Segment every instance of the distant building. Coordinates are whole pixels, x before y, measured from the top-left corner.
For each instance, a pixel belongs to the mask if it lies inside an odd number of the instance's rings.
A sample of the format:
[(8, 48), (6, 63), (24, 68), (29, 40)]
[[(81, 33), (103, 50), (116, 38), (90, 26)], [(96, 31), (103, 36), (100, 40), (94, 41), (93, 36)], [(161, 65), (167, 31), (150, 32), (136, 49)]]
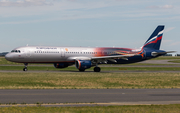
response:
[(175, 56), (180, 56), (180, 54), (175, 54)]
[(164, 54), (166, 55), (162, 55), (165, 56), (172, 56), (172, 54)]
[(7, 52), (2, 52), (4, 53), (0, 53), (0, 56), (4, 56), (9, 53)]

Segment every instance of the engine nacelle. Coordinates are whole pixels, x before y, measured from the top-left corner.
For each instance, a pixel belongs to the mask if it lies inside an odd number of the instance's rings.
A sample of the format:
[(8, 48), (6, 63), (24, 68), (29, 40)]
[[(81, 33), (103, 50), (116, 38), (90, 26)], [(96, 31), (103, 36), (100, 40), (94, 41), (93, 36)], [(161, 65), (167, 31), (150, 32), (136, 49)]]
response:
[(65, 68), (69, 66), (69, 64), (67, 63), (54, 63), (54, 67), (57, 68)]
[(80, 70), (84, 70), (89, 68), (93, 65), (92, 64), (90, 60), (76, 60), (75, 63), (76, 68)]

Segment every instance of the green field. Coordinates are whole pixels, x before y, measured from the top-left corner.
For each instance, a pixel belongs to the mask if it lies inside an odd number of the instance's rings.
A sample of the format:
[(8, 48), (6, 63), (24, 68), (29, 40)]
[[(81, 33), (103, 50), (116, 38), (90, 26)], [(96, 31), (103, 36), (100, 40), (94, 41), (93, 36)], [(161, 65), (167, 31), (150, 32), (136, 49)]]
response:
[(180, 60), (173, 60), (171, 61), (168, 62), (176, 63), (180, 63)]
[[(114, 67), (110, 65), (105, 65), (109, 67), (106, 67), (100, 64), (102, 72), (100, 73), (95, 73), (93, 72), (93, 68), (87, 69), (86, 72), (78, 72), (74, 65), (67, 68), (59, 69), (54, 68), (53, 65), (46, 65), (28, 66), (28, 70), (31, 71), (41, 71), (40, 73), (36, 72), (24, 72), (22, 70), (24, 67), (22, 64), (17, 66), (13, 65), (18, 63), (12, 63), (8, 61), (6, 61), (4, 57), (0, 57), (0, 64), (2, 65), (6, 65), (8, 64), (13, 66), (0, 66), (0, 70), (22, 71), (22, 72), (16, 73), (18, 72), (12, 73), (14, 72), (8, 73), (10, 72), (0, 72), (0, 89), (78, 89), (89, 88), (87, 89), (96, 88), (180, 88), (180, 74), (178, 73), (125, 73), (128, 71), (164, 71), (180, 71), (180, 67), (173, 67), (170, 65), (167, 67), (139, 67), (135, 66), (131, 67)], [(166, 57), (162, 57), (156, 58), (156, 60), (173, 59), (180, 59), (180, 57)], [(115, 73), (105, 72), (108, 71), (121, 71), (121, 73)], [(139, 65), (143, 65), (144, 64), (140, 64)], [(66, 72), (66, 73), (62, 73), (62, 72)], [(136, 65), (138, 65), (138, 64), (137, 62)], [(67, 73), (68, 70), (69, 73)], [(93, 73), (88, 73), (91, 72)]]
[(1, 72), (0, 75), (0, 89), (99, 89), (120, 88), (118, 89), (127, 88), (176, 88), (180, 88), (180, 73), (93, 73), (95, 72), (89, 73), (81, 73), (77, 72), (67, 73), (27, 73), (5, 73)]
[(156, 58), (150, 59), (153, 60), (171, 60), (175, 59), (176, 60), (180, 60), (180, 56), (174, 56), (176, 57), (172, 56), (161, 56)]
[[(110, 67), (101, 67), (101, 65), (100, 65), (102, 73), (104, 71), (128, 71), (132, 70), (137, 71), (180, 71), (180, 67), (169, 67), (171, 66), (167, 67), (135, 67), (137, 66), (131, 67), (112, 67), (114, 66)], [(74, 66), (69, 67), (67, 68), (58, 69), (53, 67), (55, 66), (28, 66), (28, 70), (31, 71), (45, 71), (43, 72), (54, 71), (60, 72), (67, 71), (71, 72), (74, 71), (72, 72), (77, 71), (78, 73), (78, 69), (74, 68), (76, 67)], [(0, 66), (0, 70), (14, 70), (23, 71), (21, 70), (25, 67), (23, 66)], [(93, 67), (89, 69), (85, 69), (87, 70), (84, 72), (91, 71), (93, 72)]]
[(105, 106), (87, 107), (88, 106), (82, 107), (1, 107), (0, 109), (0, 113), (179, 113), (180, 109), (180, 105), (131, 105), (129, 106)]

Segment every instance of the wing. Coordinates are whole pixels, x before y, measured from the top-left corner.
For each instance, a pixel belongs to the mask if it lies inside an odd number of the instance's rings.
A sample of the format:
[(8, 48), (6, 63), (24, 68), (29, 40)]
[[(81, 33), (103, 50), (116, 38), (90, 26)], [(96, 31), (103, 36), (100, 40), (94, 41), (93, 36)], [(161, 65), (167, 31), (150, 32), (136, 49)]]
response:
[(128, 60), (129, 57), (135, 56), (139, 56), (139, 54), (130, 54), (126, 55), (117, 55), (109, 56), (95, 57), (69, 57), (68, 60), (91, 60), (93, 64), (94, 62), (95, 64), (97, 63), (104, 62), (102, 63), (107, 63), (107, 60), (114, 62), (118, 62), (114, 59), (119, 59)]
[(128, 60), (129, 57), (135, 56), (139, 56), (139, 54), (130, 54), (126, 55), (117, 55), (109, 56), (97, 57), (93, 57), (90, 59), (94, 62), (99, 63), (100, 62), (107, 63), (107, 60), (114, 62), (118, 62), (114, 59), (119, 59)]

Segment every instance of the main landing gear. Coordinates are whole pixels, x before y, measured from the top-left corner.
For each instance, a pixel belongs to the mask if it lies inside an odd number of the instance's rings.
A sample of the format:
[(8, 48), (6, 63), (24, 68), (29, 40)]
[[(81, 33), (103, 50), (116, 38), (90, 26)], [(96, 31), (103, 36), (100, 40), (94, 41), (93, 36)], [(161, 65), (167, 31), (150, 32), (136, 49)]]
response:
[(27, 70), (28, 63), (24, 63), (25, 67), (24, 66), (23, 71), (27, 71), (28, 69)]
[(84, 72), (86, 70), (84, 69), (79, 69), (80, 72)]
[(101, 68), (99, 67), (95, 67), (94, 70), (94, 72), (100, 72), (101, 70)]

